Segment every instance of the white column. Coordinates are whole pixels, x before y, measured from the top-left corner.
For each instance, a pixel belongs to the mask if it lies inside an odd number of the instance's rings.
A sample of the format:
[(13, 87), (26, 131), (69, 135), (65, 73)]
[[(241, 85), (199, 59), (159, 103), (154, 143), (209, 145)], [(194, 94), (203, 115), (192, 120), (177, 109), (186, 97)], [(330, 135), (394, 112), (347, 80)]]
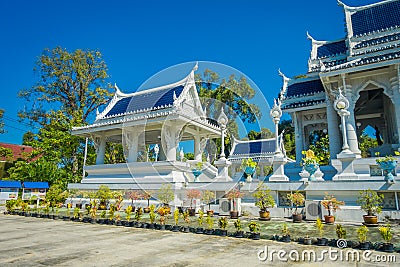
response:
[[(400, 143), (400, 65), (397, 65), (397, 79), (392, 82), (393, 97), (392, 100), (394, 105), (395, 113), (396, 114), (392, 114), (395, 116), (396, 125), (396, 128), (395, 128), (397, 132), (395, 134), (395, 143), (396, 141), (399, 145)], [(396, 82), (397, 80), (397, 84)]]
[(139, 131), (132, 131), (128, 133), (126, 137), (129, 138), (128, 143), (127, 141), (128, 147), (128, 157), (127, 161), (130, 162), (137, 162), (138, 146)]
[(327, 109), (327, 115), (328, 129), (329, 139), (330, 157), (331, 159), (335, 159), (337, 154), (340, 153), (341, 149), (340, 133), (339, 133), (337, 112), (334, 110), (332, 101), (327, 95), (326, 99)]
[(103, 137), (98, 138), (100, 139), (98, 143), (97, 153), (96, 158), (96, 165), (99, 165), (104, 164), (104, 160), (106, 144), (106, 139), (107, 138)]
[(302, 120), (301, 116), (301, 112), (294, 112), (292, 118), (295, 128), (295, 136), (296, 156), (296, 162), (299, 163), (300, 163), (302, 158), (303, 144), (303, 136), (304, 136), (303, 132), (304, 132)]
[(200, 138), (197, 134), (195, 137), (194, 135), (194, 160), (201, 162), (202, 160), (202, 152), (200, 148)]
[(358, 143), (356, 130), (356, 126), (354, 112), (355, 103), (352, 102), (354, 101), (350, 101), (350, 105), (348, 110), (350, 114), (346, 120), (347, 139), (348, 141), (349, 149), (355, 154), (357, 158), (361, 158), (361, 152), (358, 147)]

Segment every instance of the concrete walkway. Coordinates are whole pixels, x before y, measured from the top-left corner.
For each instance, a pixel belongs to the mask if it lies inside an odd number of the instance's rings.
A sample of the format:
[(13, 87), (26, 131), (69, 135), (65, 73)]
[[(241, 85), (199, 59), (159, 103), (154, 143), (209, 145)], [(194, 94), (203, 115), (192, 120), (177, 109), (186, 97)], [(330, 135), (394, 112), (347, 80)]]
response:
[[(287, 256), (292, 248), (300, 253), (306, 249), (314, 249), (318, 257), (320, 252), (328, 247), (320, 247), (299, 245), (293, 242), (288, 244), (266, 240), (254, 241), (246, 239), (227, 238), (212, 236), (180, 233), (92, 224), (87, 224), (36, 218), (0, 215), (0, 266), (242, 266), (287, 266), (291, 265), (306, 266), (399, 266), (400, 254), (395, 254), (396, 262), (388, 263), (366, 262), (362, 260), (358, 262), (342, 260), (332, 260), (326, 255), (324, 262), (315, 262), (303, 261), (295, 262)], [(264, 261), (260, 261), (257, 255), (260, 250), (264, 250), (266, 245), (269, 251), (283, 249), (286, 253), (287, 262), (280, 261), (275, 253), (272, 263), (270, 257)], [(372, 252), (371, 260), (375, 260), (377, 256), (390, 255), (386, 253)], [(338, 250), (344, 252), (350, 249)], [(262, 252), (261, 257), (266, 257)], [(291, 255), (295, 257), (295, 253)]]

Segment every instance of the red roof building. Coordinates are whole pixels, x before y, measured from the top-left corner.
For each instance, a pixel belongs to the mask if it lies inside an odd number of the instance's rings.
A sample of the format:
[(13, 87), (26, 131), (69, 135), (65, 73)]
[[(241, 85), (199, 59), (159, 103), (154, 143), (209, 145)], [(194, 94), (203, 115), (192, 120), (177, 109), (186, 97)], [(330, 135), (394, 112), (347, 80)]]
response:
[[(13, 160), (16, 160), (20, 158), (25, 159), (27, 159), (28, 158), (30, 153), (34, 150), (31, 146), (21, 145), (14, 144), (2, 143), (0, 141), (0, 147), (11, 149), (11, 150), (13, 154)], [(0, 157), (0, 160), (4, 161), (5, 160), (11, 160), (4, 157)]]

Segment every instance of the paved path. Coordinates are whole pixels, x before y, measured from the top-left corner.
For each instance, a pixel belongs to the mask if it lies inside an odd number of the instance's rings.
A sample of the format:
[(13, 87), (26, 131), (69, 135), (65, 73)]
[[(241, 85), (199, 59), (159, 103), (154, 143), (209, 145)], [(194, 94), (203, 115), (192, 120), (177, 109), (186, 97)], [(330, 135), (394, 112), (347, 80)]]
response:
[[(383, 264), (359, 262), (331, 261), (327, 258), (324, 262), (312, 263), (302, 261), (298, 262), (289, 261), (285, 262), (278, 261), (276, 253), (272, 264), (269, 258), (263, 262), (258, 259), (257, 252), (267, 246), (269, 251), (283, 249), (289, 253), (290, 249), (295, 249), (300, 252), (305, 249), (314, 249), (318, 254), (323, 248), (319, 247), (299, 245), (293, 242), (288, 244), (266, 240), (254, 241), (245, 239), (227, 238), (211, 236), (170, 232), (92, 224), (87, 224), (36, 218), (0, 215), (0, 266), (242, 266), (287, 266), (291, 265), (304, 266), (399, 266), (400, 255), (396, 254), (397, 263)], [(373, 256), (385, 254), (373, 252)]]

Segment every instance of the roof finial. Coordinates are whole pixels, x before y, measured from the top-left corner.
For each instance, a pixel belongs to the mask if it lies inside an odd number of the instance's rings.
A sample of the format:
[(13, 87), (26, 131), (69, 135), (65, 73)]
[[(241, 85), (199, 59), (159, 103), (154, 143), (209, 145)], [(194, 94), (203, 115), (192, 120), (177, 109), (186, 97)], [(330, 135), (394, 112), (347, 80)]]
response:
[(319, 59), (320, 69), (321, 71), (325, 71), (326, 69), (325, 65), (324, 64), (321, 59)]
[(177, 99), (176, 93), (174, 89), (173, 94), (173, 100), (176, 101)]
[(196, 61), (196, 63), (194, 67), (193, 66), (193, 71), (197, 71), (198, 67), (198, 61)]
[(278, 72), (281, 77), (282, 77), (283, 83), (279, 98), (283, 98), (286, 93), (288, 85), (288, 82), (291, 80), (283, 74), (279, 68), (278, 71)]
[(315, 39), (310, 35), (308, 31), (306, 32), (307, 38), (308, 39), (312, 41), (315, 41)]

